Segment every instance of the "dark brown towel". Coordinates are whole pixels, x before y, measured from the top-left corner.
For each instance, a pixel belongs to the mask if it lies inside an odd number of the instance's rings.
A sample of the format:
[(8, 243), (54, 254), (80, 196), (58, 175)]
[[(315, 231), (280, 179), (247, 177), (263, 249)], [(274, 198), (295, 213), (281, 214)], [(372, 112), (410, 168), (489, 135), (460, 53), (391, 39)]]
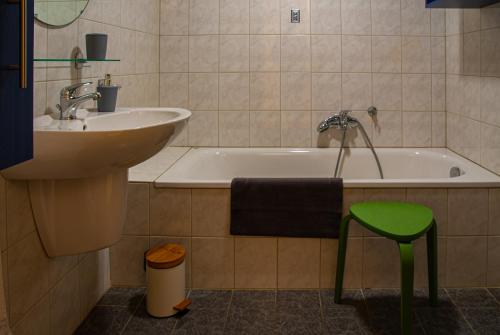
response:
[(249, 178), (234, 178), (231, 185), (231, 234), (236, 235), (305, 237), (318, 237), (337, 238), (342, 215), (343, 187), (342, 179), (334, 178)]

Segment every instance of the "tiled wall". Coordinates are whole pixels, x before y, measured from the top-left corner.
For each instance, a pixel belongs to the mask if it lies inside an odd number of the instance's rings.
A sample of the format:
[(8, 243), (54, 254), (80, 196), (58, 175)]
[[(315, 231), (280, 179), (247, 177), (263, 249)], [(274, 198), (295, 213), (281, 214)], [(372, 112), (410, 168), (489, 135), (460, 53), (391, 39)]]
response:
[(90, 0), (82, 16), (73, 23), (62, 28), (48, 28), (39, 22), (35, 22), (35, 58), (70, 58), (74, 48), (78, 46), (85, 53), (85, 34), (97, 32), (108, 33), (108, 48), (107, 57), (120, 59), (120, 63), (90, 63), (81, 70), (77, 71), (66, 63), (35, 63), (35, 116), (56, 111), (55, 105), (59, 102), (59, 92), (62, 87), (80, 81), (94, 81), (94, 86), (88, 90), (95, 90), (95, 86), (98, 79), (109, 73), (113, 75), (115, 83), (121, 85), (118, 105), (123, 106), (158, 106), (159, 100), (158, 94), (159, 80), (158, 74), (159, 62), (159, 0)]
[[(229, 189), (158, 189), (147, 183), (130, 183), (129, 188), (130, 194), (125, 235), (119, 243), (111, 248), (111, 281), (113, 285), (144, 285), (143, 254), (147, 248), (165, 242), (175, 242), (184, 244), (188, 250), (187, 283), (194, 288), (324, 288), (333, 287), (338, 241), (329, 239), (254, 237), (238, 237), (229, 235), (230, 193)], [(500, 189), (346, 189), (344, 208), (346, 212), (351, 203), (366, 200), (410, 201), (428, 205), (433, 209), (438, 223), (440, 284), (447, 287), (500, 286), (500, 212), (497, 205), (500, 201)], [(349, 239), (345, 285), (349, 287), (399, 287), (399, 254), (395, 242), (379, 237), (352, 222)], [(418, 287), (425, 287), (427, 278), (425, 241), (423, 237), (415, 243), (415, 280)]]
[[(331, 131), (318, 138), (315, 129), (320, 120), (341, 109), (353, 109), (355, 116), (361, 119), (376, 146), (390, 146), (443, 147), (445, 141), (445, 11), (424, 9), (424, 0), (162, 0), (160, 27), (160, 105), (165, 106), (184, 106), (194, 111), (188, 128), (175, 144), (199, 146), (338, 146), (339, 134)], [(300, 8), (302, 23), (290, 24), (290, 8)], [(378, 106), (380, 113), (375, 123), (364, 111), (372, 105)], [(360, 135), (353, 131), (350, 144), (361, 145)]]
[(6, 181), (0, 177), (0, 241), (4, 287), (11, 329), (15, 335), (34, 334), (71, 334), (90, 311), (98, 300), (110, 285), (109, 276), (109, 261), (108, 250), (66, 257), (48, 258), (40, 241), (32, 214), (29, 199), (27, 183)]
[(447, 24), (446, 51), (447, 57), (447, 142), (449, 148), (495, 172), (500, 175), (500, 8), (489, 7), (484, 9), (448, 10), (446, 16)]

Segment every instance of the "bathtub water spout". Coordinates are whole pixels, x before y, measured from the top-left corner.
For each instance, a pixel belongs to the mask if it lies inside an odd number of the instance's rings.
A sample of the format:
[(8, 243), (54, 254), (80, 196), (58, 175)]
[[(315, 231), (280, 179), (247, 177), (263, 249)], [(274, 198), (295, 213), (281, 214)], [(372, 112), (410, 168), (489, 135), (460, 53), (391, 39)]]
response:
[[(349, 128), (354, 128), (358, 127), (361, 131), (363, 137), (368, 146), (371, 150), (377, 164), (381, 180), (384, 179), (382, 168), (377, 154), (362, 124), (355, 118), (349, 115), (350, 111), (344, 110), (339, 114), (335, 114), (329, 117), (320, 123), (317, 128), (317, 131), (321, 133), (327, 130), (332, 127), (343, 130), (340, 148), (336, 164), (334, 175), (335, 178), (338, 177), (340, 162), (345, 144), (346, 135)], [(372, 117), (376, 115), (377, 111), (376, 107), (369, 107), (368, 112)]]

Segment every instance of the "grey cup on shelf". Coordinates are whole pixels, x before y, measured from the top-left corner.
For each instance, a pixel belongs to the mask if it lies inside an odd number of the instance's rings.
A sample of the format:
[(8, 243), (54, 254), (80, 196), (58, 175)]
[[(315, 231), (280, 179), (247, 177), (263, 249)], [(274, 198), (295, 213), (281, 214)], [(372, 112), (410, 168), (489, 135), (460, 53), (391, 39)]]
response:
[(86, 34), (86, 43), (87, 59), (105, 59), (107, 50), (107, 43), (108, 35), (99, 33)]

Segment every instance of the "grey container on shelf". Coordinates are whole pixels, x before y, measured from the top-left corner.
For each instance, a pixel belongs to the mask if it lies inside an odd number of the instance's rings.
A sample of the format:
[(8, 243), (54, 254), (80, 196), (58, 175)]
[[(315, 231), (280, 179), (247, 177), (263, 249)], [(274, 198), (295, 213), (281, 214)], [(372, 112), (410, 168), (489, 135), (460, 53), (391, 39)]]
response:
[(86, 35), (86, 45), (87, 59), (105, 59), (107, 51), (107, 44), (108, 34), (93, 33)]
[(122, 86), (97, 86), (97, 92), (101, 94), (101, 98), (97, 102), (98, 112), (114, 112), (116, 108), (117, 99), (118, 91)]

